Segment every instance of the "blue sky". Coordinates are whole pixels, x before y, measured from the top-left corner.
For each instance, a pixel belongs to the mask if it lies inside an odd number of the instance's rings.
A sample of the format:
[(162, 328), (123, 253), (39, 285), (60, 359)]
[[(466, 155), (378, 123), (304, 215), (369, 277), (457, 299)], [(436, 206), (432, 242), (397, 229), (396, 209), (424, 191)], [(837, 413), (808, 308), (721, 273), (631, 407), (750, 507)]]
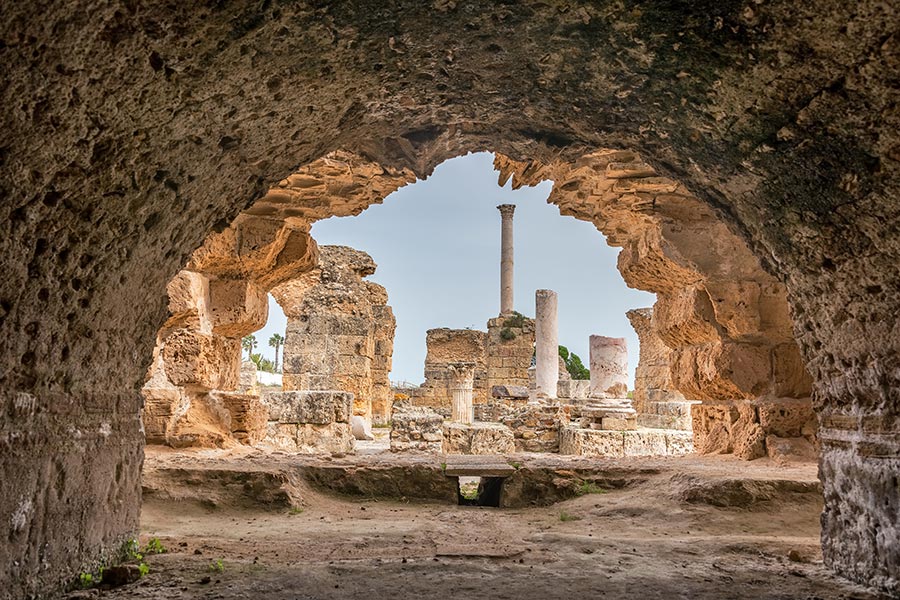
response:
[[(496, 206), (505, 203), (515, 204), (515, 307), (520, 313), (534, 317), (534, 290), (544, 288), (559, 292), (560, 343), (581, 356), (588, 365), (588, 335), (595, 334), (627, 338), (631, 381), (638, 358), (638, 340), (624, 313), (631, 308), (653, 306), (655, 295), (627, 288), (616, 268), (617, 248), (610, 248), (592, 224), (561, 216), (557, 208), (546, 202), (552, 182), (518, 190), (499, 187), (489, 152), (455, 158), (440, 165), (428, 179), (406, 186), (356, 217), (331, 218), (314, 224), (311, 233), (320, 245), (334, 244), (351, 246), (371, 254), (379, 268), (370, 279), (386, 287), (397, 322), (391, 381), (423, 382), (426, 329), (438, 327), (486, 329), (486, 321), (499, 313), (500, 216)], [(274, 352), (267, 342), (273, 332), (284, 334), (286, 319), (270, 295), (268, 324), (255, 334), (265, 357), (273, 358)]]

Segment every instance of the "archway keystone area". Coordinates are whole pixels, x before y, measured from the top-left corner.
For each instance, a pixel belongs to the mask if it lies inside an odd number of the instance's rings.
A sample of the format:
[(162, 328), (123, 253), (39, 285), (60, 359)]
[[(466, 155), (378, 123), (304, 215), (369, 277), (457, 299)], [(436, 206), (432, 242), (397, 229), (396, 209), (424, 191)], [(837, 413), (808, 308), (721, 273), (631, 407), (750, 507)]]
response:
[[(0, 492), (0, 568), (7, 598), (52, 592), (93, 560), (116, 551), (137, 530), (143, 445), (140, 391), (159, 330), (179, 308), (167, 305), (167, 285), (189, 263), (269, 288), (298, 263), (314, 264), (308, 224), (326, 216), (354, 214), (447, 159), (470, 151), (494, 150), (499, 170), (518, 185), (552, 178), (560, 211), (595, 223), (613, 245), (621, 245), (620, 269), (628, 281), (659, 293), (658, 330), (681, 347), (682, 387), (712, 398), (804, 397), (811, 391), (819, 427), (820, 471), (825, 497), (821, 537), (826, 564), (839, 574), (895, 595), (900, 589), (900, 221), (900, 108), (898, 93), (900, 13), (884, 2), (627, 2), (492, 4), (461, 2), (320, 5), (301, 3), (142, 5), (124, 2), (15, 3), (5, 7), (0, 39), (3, 73), (0, 159), (2, 279), (0, 286), (0, 471), (6, 483)], [(729, 364), (753, 364), (755, 370), (732, 369), (733, 377), (703, 378), (705, 360), (727, 374)], [(245, 258), (230, 264), (217, 259), (235, 252)]]

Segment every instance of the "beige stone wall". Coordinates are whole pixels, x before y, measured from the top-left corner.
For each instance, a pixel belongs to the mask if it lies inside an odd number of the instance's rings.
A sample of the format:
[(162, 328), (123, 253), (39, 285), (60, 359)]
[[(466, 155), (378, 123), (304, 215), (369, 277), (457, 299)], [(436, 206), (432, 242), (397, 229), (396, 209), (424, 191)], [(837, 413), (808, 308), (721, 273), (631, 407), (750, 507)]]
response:
[(428, 406), (449, 417), (451, 404), (450, 385), (451, 377), (448, 366), (452, 363), (467, 362), (475, 363), (475, 370), (473, 388), (473, 404), (483, 404), (490, 394), (487, 385), (486, 345), (487, 333), (477, 330), (438, 328), (427, 330), (426, 337), (425, 382), (413, 391), (410, 401), (415, 406)]
[(368, 254), (345, 246), (322, 246), (317, 269), (299, 278), (283, 283), (272, 290), (272, 294), (283, 308), (288, 319), (283, 354), (283, 390), (340, 390), (354, 394), (353, 413), (368, 420), (386, 421), (391, 400), (390, 387), (388, 376), (391, 365), (395, 322), (384, 287), (363, 279), (375, 272), (376, 265)]
[(519, 316), (508, 317), (502, 316), (488, 320), (487, 334), (485, 346), (486, 356), (487, 380), (486, 388), (489, 396), (492, 387), (496, 385), (529, 387), (529, 371), (534, 350), (535, 331), (533, 319)]

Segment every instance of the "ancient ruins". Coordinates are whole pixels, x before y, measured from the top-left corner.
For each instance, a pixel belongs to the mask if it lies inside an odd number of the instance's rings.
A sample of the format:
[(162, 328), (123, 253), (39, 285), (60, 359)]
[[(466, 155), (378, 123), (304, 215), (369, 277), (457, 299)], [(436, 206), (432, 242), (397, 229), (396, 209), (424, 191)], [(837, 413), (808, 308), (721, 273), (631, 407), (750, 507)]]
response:
[[(0, 156), (1, 222), (0, 357), (0, 598), (296, 597), (299, 588), (312, 597), (427, 597), (453, 590), (504, 597), (630, 596), (720, 598), (874, 598), (900, 595), (900, 101), (900, 10), (891, 2), (650, 3), (646, 2), (386, 3), (375, 8), (348, 3), (90, 3), (6, 3), (0, 33), (4, 75)], [(557, 291), (540, 288), (514, 299), (514, 206), (500, 204), (500, 309), (482, 330), (430, 329), (421, 386), (395, 395), (390, 386), (395, 320), (386, 289), (368, 280), (376, 265), (364, 248), (318, 245), (309, 232), (317, 220), (358, 214), (452, 158), (479, 151), (493, 152), (499, 183), (516, 189), (552, 180), (551, 202), (564, 215), (592, 224), (618, 252), (618, 271), (628, 286), (656, 294), (655, 305), (628, 312), (641, 347), (627, 347), (614, 331), (588, 331), (590, 381), (571, 379), (560, 365)], [(282, 387), (261, 385), (253, 366), (241, 361), (241, 339), (266, 324), (271, 293), (288, 317)], [(635, 382), (623, 376), (628, 353), (639, 358)]]

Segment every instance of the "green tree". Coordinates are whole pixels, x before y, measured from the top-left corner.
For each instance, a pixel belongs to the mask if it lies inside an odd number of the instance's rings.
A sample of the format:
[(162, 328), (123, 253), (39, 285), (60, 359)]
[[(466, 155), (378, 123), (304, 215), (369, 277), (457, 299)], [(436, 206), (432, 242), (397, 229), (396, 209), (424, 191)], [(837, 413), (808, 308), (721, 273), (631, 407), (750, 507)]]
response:
[(248, 360), (252, 361), (252, 357), (253, 351), (257, 345), (257, 341), (254, 335), (251, 334), (242, 338), (242, 348), (248, 352)]
[(576, 380), (586, 380), (590, 379), (590, 372), (583, 364), (579, 356), (573, 352), (568, 351), (567, 347), (559, 345), (559, 354), (563, 359), (567, 370), (572, 378)]
[(276, 333), (271, 336), (268, 341), (269, 346), (275, 348), (275, 355), (274, 368), (273, 372), (279, 372), (279, 352), (281, 347), (284, 343), (284, 339), (281, 335)]
[(250, 355), (250, 360), (256, 365), (258, 370), (273, 373), (275, 372), (274, 363), (270, 360), (262, 357), (262, 355), (258, 353), (255, 353)]

